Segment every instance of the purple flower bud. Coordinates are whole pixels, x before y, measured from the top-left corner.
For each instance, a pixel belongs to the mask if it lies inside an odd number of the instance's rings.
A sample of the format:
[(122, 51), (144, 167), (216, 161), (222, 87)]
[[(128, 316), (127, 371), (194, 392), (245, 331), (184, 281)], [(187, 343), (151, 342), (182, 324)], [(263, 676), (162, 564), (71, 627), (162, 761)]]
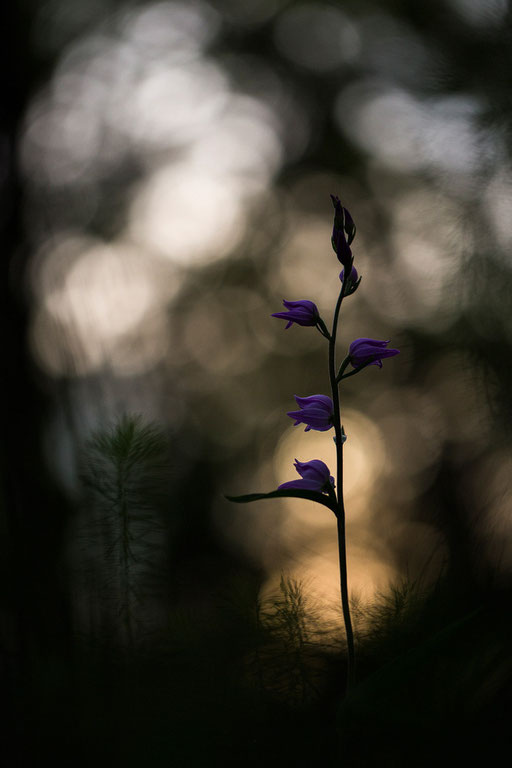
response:
[[(358, 279), (358, 273), (355, 267), (352, 267), (350, 275), (350, 280), (353, 286), (357, 281)], [(342, 283), (344, 279), (345, 270), (343, 269), (340, 274), (339, 278)]]
[(289, 301), (283, 300), (283, 304), (288, 311), (286, 312), (273, 313), (271, 316), (289, 321), (285, 329), (287, 329), (294, 323), (303, 326), (315, 326), (319, 319), (319, 313), (316, 305), (312, 302), (308, 300)]
[(326, 464), (320, 460), (312, 460), (308, 462), (299, 462), (296, 458), (294, 465), (301, 478), (284, 483), (278, 486), (278, 489), (284, 489), (288, 488), (303, 489), (323, 492), (328, 490), (329, 486), (334, 487), (335, 482), (334, 477), (330, 475), (330, 471)]
[(382, 359), (394, 356), (400, 353), (398, 349), (387, 349), (386, 346), (390, 340), (384, 341), (367, 338), (360, 338), (355, 340), (350, 344), (349, 353), (351, 365), (355, 368), (367, 365), (376, 365), (382, 368)]
[(339, 261), (346, 267), (352, 262), (352, 253), (350, 248), (350, 244), (354, 239), (356, 230), (355, 225), (350, 214), (347, 209), (342, 206), (338, 197), (331, 195), (331, 199), (335, 210), (332, 238), (331, 237), (332, 246), (337, 255)]
[(294, 426), (303, 423), (307, 425), (305, 431), (313, 429), (319, 431), (325, 431), (333, 427), (333, 403), (330, 397), (322, 395), (315, 395), (303, 398), (295, 396), (296, 401), (300, 408), (298, 411), (287, 412), (287, 415), (296, 420)]

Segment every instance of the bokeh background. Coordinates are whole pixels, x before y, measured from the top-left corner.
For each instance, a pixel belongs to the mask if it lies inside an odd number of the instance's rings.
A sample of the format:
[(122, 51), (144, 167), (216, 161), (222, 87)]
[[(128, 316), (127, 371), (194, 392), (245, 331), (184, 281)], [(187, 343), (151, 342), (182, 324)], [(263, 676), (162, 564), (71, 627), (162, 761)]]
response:
[(330, 437), (294, 428), (285, 412), (294, 407), (293, 395), (328, 394), (326, 344), (313, 328), (285, 327), (271, 316), (285, 299), (312, 299), (328, 324), (339, 289), (339, 266), (330, 244), (333, 192), (349, 209), (359, 229), (353, 248), (362, 286), (343, 306), (339, 353), (357, 336), (391, 339), (400, 356), (345, 382), (341, 408), (347, 434), (345, 479), (351, 592), (365, 602), (403, 576), (433, 581), (443, 572), (464, 588), (507, 590), (512, 562), (511, 323), (512, 167), (510, 76), (512, 69), (511, 9), (508, 0), (404, 0), (316, 2), (285, 0), (170, 0), (159, 2), (24, 1), (6, 32), (13, 56), (2, 136), (6, 281), (10, 319), (4, 353), (9, 368), (5, 454), (4, 530), (5, 636), (10, 655), (53, 652), (57, 659), (76, 633), (91, 640), (116, 623), (116, 583), (103, 576), (103, 551), (83, 535), (92, 518), (83, 500), (83, 450), (91, 436), (128, 413), (159, 425), (167, 441), (167, 495), (161, 533), (153, 531), (150, 546), (167, 587), (140, 610), (139, 644), (146, 630), (165, 627), (170, 601), (208, 612), (234, 583), (250, 583), (254, 594), (267, 595), (285, 573), (301, 581), (326, 612), (336, 603), (338, 586), (335, 520), (312, 504), (287, 500), (232, 506), (223, 495), (267, 491), (294, 477), (293, 460), (320, 458), (335, 467)]

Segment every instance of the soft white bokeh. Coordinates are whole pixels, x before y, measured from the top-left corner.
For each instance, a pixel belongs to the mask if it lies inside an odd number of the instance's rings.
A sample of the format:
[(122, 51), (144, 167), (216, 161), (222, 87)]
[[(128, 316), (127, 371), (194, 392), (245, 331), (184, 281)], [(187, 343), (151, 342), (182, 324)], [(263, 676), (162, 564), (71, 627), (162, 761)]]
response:
[[(38, 270), (42, 283), (37, 302), (39, 308), (33, 319), (31, 335), (32, 347), (38, 361), (47, 372), (54, 375), (71, 374), (86, 374), (105, 366), (122, 375), (137, 373), (156, 364), (165, 354), (167, 333), (159, 294), (147, 263), (130, 245), (119, 243), (115, 246), (69, 238), (64, 238), (45, 254)], [(67, 253), (69, 257), (67, 265), (62, 262)], [(172, 293), (172, 283), (168, 292)]]
[[(121, 376), (150, 369), (166, 354), (169, 332), (164, 329), (163, 315), (186, 278), (187, 270), (224, 258), (241, 241), (252, 205), (267, 192), (283, 161), (283, 127), (280, 114), (262, 99), (233, 89), (226, 70), (203, 52), (218, 30), (219, 16), (206, 2), (161, 2), (121, 12), (112, 18), (109, 31), (94, 29), (73, 41), (60, 58), (51, 81), (35, 98), (27, 112), (20, 157), (28, 183), (51, 194), (72, 192), (74, 203), (90, 216), (101, 208), (106, 191), (102, 187), (113, 174), (136, 168), (123, 191), (125, 223), (108, 245), (89, 242), (80, 231), (69, 237), (59, 221), (52, 222), (53, 231), (42, 244), (35, 262), (40, 280), (37, 287), (38, 309), (33, 320), (32, 341), (37, 360), (48, 373), (81, 375), (107, 366)], [(161, 260), (167, 260), (169, 269), (162, 268)], [(64, 210), (59, 201), (53, 211)]]
[(356, 58), (360, 48), (360, 41), (356, 26), (343, 12), (333, 5), (318, 3), (302, 3), (293, 5), (277, 18), (274, 29), (274, 40), (279, 51), (296, 64), (320, 73), (334, 69)]
[(243, 212), (236, 196), (237, 187), (227, 178), (218, 178), (197, 167), (170, 165), (157, 171), (144, 182), (134, 197), (130, 220), (130, 233), (136, 243), (150, 248), (176, 262), (190, 265), (219, 258), (232, 248), (243, 233)]
[(437, 174), (469, 174), (486, 167), (498, 151), (495, 140), (478, 129), (478, 119), (483, 111), (484, 105), (471, 95), (446, 96), (422, 100), (405, 90), (378, 80), (360, 80), (344, 89), (339, 95), (335, 108), (335, 114), (339, 127), (354, 143), (370, 153), (385, 165), (398, 171), (411, 172), (429, 170)]

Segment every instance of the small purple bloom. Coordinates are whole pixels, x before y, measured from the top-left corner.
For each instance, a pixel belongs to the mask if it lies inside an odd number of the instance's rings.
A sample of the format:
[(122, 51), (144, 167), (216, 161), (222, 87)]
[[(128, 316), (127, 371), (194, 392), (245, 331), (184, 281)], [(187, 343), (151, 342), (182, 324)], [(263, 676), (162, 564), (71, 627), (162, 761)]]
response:
[[(352, 267), (350, 275), (350, 279), (353, 286), (357, 281), (358, 279), (358, 273), (355, 267)], [(340, 281), (343, 282), (345, 271), (343, 268), (339, 276)]]
[(298, 411), (287, 412), (287, 415), (296, 420), (294, 426), (302, 423), (306, 424), (305, 432), (313, 429), (319, 431), (325, 431), (333, 427), (333, 414), (334, 410), (333, 403), (330, 397), (323, 395), (312, 395), (314, 396), (303, 397), (295, 396), (296, 401), (300, 408)]
[(384, 341), (368, 338), (360, 338), (355, 340), (350, 344), (349, 353), (351, 365), (355, 368), (367, 365), (376, 365), (382, 368), (382, 359), (394, 356), (399, 354), (399, 350), (386, 347), (390, 340)]
[(302, 326), (315, 326), (319, 319), (319, 313), (316, 305), (311, 301), (307, 300), (289, 301), (283, 300), (283, 304), (288, 311), (286, 312), (273, 313), (272, 316), (282, 319), (288, 320), (285, 330), (295, 323)]
[(331, 237), (332, 246), (337, 255), (339, 261), (346, 267), (352, 262), (352, 253), (350, 248), (350, 244), (354, 239), (356, 230), (355, 225), (348, 210), (342, 206), (338, 197), (331, 195), (331, 199), (335, 210), (332, 238)]
[(278, 489), (302, 489), (321, 492), (328, 491), (329, 486), (334, 487), (335, 482), (334, 477), (330, 475), (330, 471), (326, 464), (320, 460), (312, 460), (308, 462), (299, 462), (296, 458), (294, 465), (301, 478), (284, 483), (278, 486)]

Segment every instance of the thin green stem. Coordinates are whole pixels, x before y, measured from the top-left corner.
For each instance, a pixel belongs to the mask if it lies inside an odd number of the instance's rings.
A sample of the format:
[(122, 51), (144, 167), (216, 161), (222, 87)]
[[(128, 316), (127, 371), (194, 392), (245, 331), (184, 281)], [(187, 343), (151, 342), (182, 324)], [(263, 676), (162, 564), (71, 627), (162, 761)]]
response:
[(316, 323), (316, 327), (323, 336), (328, 340), (330, 340), (330, 335), (326, 326), (324, 322), (320, 317)]
[(340, 369), (337, 379), (338, 382), (349, 377), (354, 375), (358, 373), (366, 367), (372, 361), (372, 357), (369, 357), (367, 360), (356, 368), (348, 373), (344, 373), (343, 365)]
[(333, 415), (337, 460), (337, 523), (341, 598), (347, 643), (348, 662), (347, 677), (347, 693), (354, 682), (355, 665), (354, 638), (350, 613), (348, 588), (345, 519), (345, 512), (343, 494), (343, 437), (340, 413), (339, 394), (336, 372), (336, 352), (335, 347), (339, 314), (346, 289), (346, 284), (351, 272), (351, 264), (345, 271), (344, 279), (334, 312), (333, 325), (329, 343), (329, 373), (334, 411)]
[(343, 361), (336, 377), (336, 381), (338, 382), (342, 379), (344, 372), (348, 366), (350, 362), (350, 356), (347, 356)]

